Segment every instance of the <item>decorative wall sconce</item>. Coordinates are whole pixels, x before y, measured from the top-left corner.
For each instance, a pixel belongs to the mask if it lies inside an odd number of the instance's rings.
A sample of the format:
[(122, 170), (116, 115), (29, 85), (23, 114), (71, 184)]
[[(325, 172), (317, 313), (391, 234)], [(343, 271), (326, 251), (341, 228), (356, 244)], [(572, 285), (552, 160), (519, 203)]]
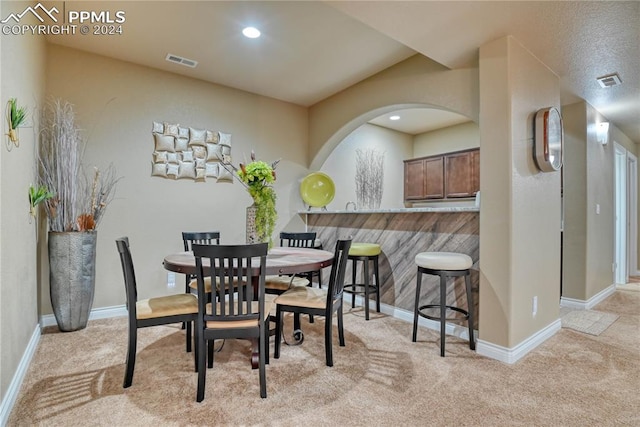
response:
[(605, 146), (608, 144), (609, 134), (609, 122), (601, 122), (597, 124), (596, 133), (597, 138), (598, 142)]
[(26, 111), (25, 107), (17, 107), (17, 98), (10, 98), (7, 103), (6, 112), (7, 123), (10, 131), (7, 134), (9, 140), (7, 143), (7, 148), (9, 151), (13, 148), (12, 143), (15, 147), (19, 147), (19, 137), (17, 129), (26, 119)]

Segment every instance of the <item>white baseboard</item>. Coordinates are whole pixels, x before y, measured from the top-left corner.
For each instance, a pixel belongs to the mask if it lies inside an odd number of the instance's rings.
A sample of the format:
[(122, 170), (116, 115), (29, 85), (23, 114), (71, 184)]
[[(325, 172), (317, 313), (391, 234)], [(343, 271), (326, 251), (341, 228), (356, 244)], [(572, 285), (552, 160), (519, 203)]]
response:
[[(115, 306), (93, 309), (91, 311), (89, 316), (89, 320), (94, 320), (107, 318), (127, 316), (128, 313), (125, 305), (118, 305), (120, 306)], [(42, 328), (57, 325), (55, 317), (53, 314), (46, 315), (42, 316), (41, 315), (40, 324)]]
[(588, 300), (587, 301), (574, 299), (565, 297), (561, 297), (560, 302), (560, 306), (577, 310), (587, 310), (592, 308), (596, 305), (604, 300), (615, 292), (616, 288), (615, 284), (612, 284)]
[[(478, 339), (476, 343), (476, 352), (481, 355), (487, 357), (509, 364), (513, 364), (556, 333), (561, 329), (561, 320), (558, 319), (549, 325), (528, 338), (524, 341), (513, 348), (508, 348)], [(406, 310), (384, 304), (381, 304), (381, 312), (409, 323), (413, 323), (413, 313)], [(446, 328), (446, 334), (467, 340), (469, 339), (468, 328), (464, 326), (451, 323), (447, 323)], [(419, 317), (419, 325), (436, 331), (440, 331), (440, 322)], [(361, 296), (356, 296), (356, 306), (363, 306), (364, 298)], [(375, 303), (372, 299), (370, 302), (370, 310), (375, 310)], [(478, 336), (477, 328), (473, 333)], [(349, 297), (344, 296), (347, 301)]]
[(512, 364), (516, 362), (539, 345), (551, 337), (561, 329), (561, 320), (558, 319), (549, 325), (528, 338), (513, 348), (508, 348), (478, 339), (476, 349), (476, 353), (508, 364)]
[(18, 396), (19, 391), (40, 339), (41, 331), (40, 326), (36, 325), (18, 366), (4, 397), (0, 405), (0, 426), (4, 426), (7, 424), (9, 416)]

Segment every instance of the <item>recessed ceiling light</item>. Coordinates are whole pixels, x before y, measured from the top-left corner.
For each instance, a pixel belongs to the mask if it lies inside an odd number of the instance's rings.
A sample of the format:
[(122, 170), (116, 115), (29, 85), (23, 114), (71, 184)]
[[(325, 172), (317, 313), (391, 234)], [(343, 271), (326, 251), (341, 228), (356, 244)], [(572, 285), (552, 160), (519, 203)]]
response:
[(392, 115), (394, 116), (390, 116), (389, 119), (395, 121), (395, 120), (399, 120), (400, 118), (400, 116), (396, 115)]
[(261, 33), (257, 28), (253, 27), (247, 27), (242, 30), (243, 35), (249, 38), (256, 38), (260, 37)]

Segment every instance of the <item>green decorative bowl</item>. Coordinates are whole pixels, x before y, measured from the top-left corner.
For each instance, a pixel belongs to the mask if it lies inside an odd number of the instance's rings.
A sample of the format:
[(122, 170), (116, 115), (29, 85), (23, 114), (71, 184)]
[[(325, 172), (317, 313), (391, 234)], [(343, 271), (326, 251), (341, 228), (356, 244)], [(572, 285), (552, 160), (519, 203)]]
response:
[(335, 187), (334, 183), (330, 177), (324, 173), (320, 172), (314, 172), (305, 177), (300, 184), (300, 194), (304, 202), (311, 207), (324, 207), (332, 201), (335, 195)]

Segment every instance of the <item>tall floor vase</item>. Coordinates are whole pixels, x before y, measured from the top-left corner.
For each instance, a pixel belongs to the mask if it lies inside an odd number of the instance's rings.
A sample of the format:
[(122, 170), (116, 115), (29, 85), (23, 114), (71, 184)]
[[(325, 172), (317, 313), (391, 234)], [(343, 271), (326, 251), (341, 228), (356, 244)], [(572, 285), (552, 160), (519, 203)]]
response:
[(246, 243), (248, 244), (261, 243), (257, 232), (256, 225), (257, 205), (253, 204), (246, 208)]
[(60, 330), (65, 332), (79, 330), (86, 327), (94, 296), (95, 282), (95, 267), (97, 232), (92, 231), (88, 232), (48, 232), (48, 243), (50, 274), (50, 292), (51, 302), (55, 317)]

